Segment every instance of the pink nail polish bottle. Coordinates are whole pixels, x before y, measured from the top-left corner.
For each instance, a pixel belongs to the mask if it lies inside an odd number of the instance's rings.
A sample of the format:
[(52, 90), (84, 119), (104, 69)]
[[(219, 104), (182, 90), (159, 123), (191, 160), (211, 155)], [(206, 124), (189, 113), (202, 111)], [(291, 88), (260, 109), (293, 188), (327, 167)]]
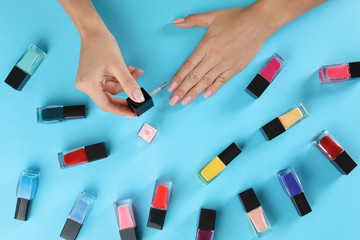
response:
[(349, 63), (345, 63), (341, 64), (331, 65), (322, 66), (319, 70), (319, 74), (321, 82), (321, 84), (325, 84), (334, 82), (338, 82), (350, 80), (350, 79), (360, 77), (360, 62), (353, 62)]
[(281, 71), (285, 66), (287, 64), (286, 60), (282, 58), (279, 54), (275, 53), (274, 53), (267, 63), (260, 72), (259, 72), (248, 86), (246, 90), (246, 91), (256, 99), (260, 97), (267, 88), (274, 80)]
[(159, 91), (164, 88), (169, 84), (166, 82), (151, 92), (150, 94), (146, 92), (142, 87), (141, 90), (144, 96), (145, 100), (142, 102), (141, 103), (135, 102), (132, 99), (128, 98), (126, 100), (128, 104), (130, 109), (137, 115), (135, 116), (140, 116), (154, 106), (154, 102), (153, 101), (152, 96), (159, 92)]
[(254, 231), (254, 232), (258, 238), (262, 237), (266, 235), (272, 231), (270, 224), (260, 203), (253, 189), (251, 188), (239, 194), (240, 199), (246, 212), (246, 214), (251, 225)]

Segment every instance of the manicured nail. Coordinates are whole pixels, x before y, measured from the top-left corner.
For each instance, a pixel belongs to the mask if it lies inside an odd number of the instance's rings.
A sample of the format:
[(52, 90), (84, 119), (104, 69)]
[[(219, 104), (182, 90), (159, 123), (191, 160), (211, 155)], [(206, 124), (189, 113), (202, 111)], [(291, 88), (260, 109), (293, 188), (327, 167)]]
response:
[(170, 84), (168, 88), (168, 91), (172, 92), (173, 91), (174, 91), (178, 84), (176, 83), (178, 82), (174, 82), (170, 83)]
[(177, 18), (173, 20), (174, 25), (175, 24), (184, 22), (186, 20), (183, 18)]
[(128, 66), (128, 69), (130, 72), (134, 70), (135, 68), (132, 66)]
[(144, 101), (145, 99), (140, 89), (135, 89), (133, 92), (133, 96), (138, 103), (139, 101), (139, 103)]
[(191, 96), (187, 96), (182, 100), (182, 104), (184, 105), (188, 105), (190, 102), (192, 98)]
[(113, 81), (108, 81), (105, 83), (109, 86), (108, 87), (112, 88), (116, 86), (116, 83)]
[(175, 95), (171, 98), (170, 97), (169, 103), (171, 106), (175, 106), (178, 100), (179, 100), (179, 96)]
[(205, 98), (209, 98), (212, 94), (212, 90), (206, 90), (208, 91), (204, 92), (204, 96)]

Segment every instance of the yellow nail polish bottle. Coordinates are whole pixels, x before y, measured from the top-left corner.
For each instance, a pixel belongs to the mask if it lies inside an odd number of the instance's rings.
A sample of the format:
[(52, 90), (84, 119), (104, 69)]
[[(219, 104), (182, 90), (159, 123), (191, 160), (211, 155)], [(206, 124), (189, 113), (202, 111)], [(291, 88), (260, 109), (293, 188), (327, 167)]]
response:
[(208, 184), (214, 180), (225, 168), (231, 161), (241, 153), (241, 149), (234, 143), (232, 143), (229, 147), (224, 150), (220, 155), (215, 157), (208, 162), (198, 171), (196, 175), (204, 184)]

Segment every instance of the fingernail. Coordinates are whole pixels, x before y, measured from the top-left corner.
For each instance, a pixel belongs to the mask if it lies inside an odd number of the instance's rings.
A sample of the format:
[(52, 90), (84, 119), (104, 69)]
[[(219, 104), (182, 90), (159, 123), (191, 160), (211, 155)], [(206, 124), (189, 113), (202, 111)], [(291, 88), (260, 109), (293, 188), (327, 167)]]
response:
[(143, 102), (145, 99), (140, 89), (135, 89), (133, 92), (133, 96), (137, 102)]
[(179, 96), (175, 95), (171, 98), (170, 97), (169, 103), (171, 106), (175, 106), (179, 98)]
[(133, 115), (129, 115), (126, 117), (131, 118), (135, 118), (137, 116)]
[(107, 86), (112, 88), (116, 86), (116, 83), (112, 81), (107, 81), (106, 84), (109, 85)]
[(128, 68), (130, 72), (134, 70), (135, 68), (133, 66), (129, 66)]
[(204, 97), (207, 98), (211, 96), (212, 94), (212, 90), (206, 90), (208, 91), (204, 92)]
[(176, 83), (178, 82), (173, 82), (169, 85), (168, 90), (169, 91), (171, 92), (174, 91), (178, 84)]
[(173, 20), (174, 25), (175, 24), (184, 22), (186, 20), (183, 18), (177, 18)]
[(182, 104), (184, 105), (188, 105), (190, 102), (192, 98), (191, 96), (187, 96), (182, 100)]

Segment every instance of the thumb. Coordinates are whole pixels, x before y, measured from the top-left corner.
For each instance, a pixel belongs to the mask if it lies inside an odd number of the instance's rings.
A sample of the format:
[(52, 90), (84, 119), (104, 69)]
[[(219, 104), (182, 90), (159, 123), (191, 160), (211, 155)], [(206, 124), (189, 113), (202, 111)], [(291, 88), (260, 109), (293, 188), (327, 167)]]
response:
[(184, 18), (178, 18), (173, 20), (173, 22), (177, 27), (182, 28), (189, 28), (198, 27), (200, 26), (208, 28), (212, 23), (215, 17), (215, 11), (211, 11), (213, 12), (209, 12), (198, 14), (192, 14)]
[(136, 102), (140, 103), (145, 101), (145, 100), (144, 96), (137, 83), (135, 79), (130, 73), (129, 71), (118, 71), (115, 76), (121, 85), (123, 89), (129, 98)]

